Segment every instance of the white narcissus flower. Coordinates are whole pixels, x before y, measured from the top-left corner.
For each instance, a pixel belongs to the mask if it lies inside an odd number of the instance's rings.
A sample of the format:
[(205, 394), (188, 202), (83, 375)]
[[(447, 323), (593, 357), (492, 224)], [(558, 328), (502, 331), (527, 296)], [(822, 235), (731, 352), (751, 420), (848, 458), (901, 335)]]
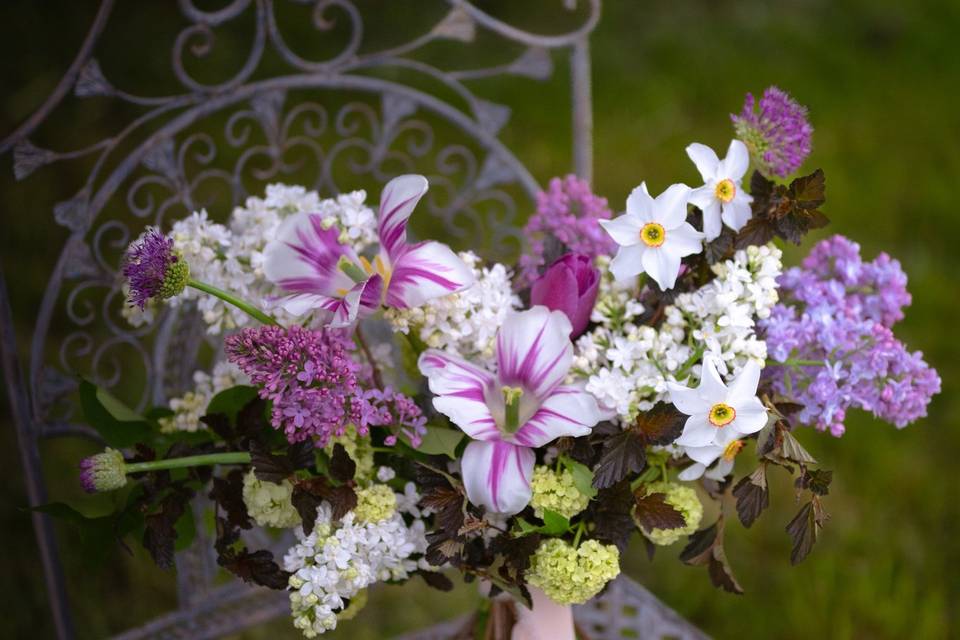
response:
[(671, 401), (680, 412), (689, 416), (680, 437), (674, 442), (678, 445), (690, 448), (717, 447), (721, 451), (712, 458), (717, 458), (730, 443), (744, 436), (760, 431), (767, 423), (767, 410), (756, 395), (760, 374), (760, 366), (756, 361), (750, 360), (728, 386), (721, 380), (713, 357), (704, 357), (700, 385), (693, 389), (671, 382), (667, 384)]
[(610, 270), (618, 281), (646, 273), (664, 290), (673, 288), (680, 270), (682, 257), (702, 252), (703, 234), (695, 230), (686, 220), (690, 188), (682, 184), (673, 184), (655, 199), (648, 194), (647, 186), (643, 183), (628, 196), (625, 214), (612, 220), (599, 220), (601, 225), (621, 248), (610, 264)]
[(744, 143), (738, 140), (732, 140), (725, 158), (721, 161), (711, 148), (699, 143), (693, 143), (686, 148), (687, 154), (696, 166), (705, 184), (689, 193), (689, 202), (700, 208), (703, 214), (703, 228), (706, 240), (711, 241), (721, 234), (721, 222), (735, 231), (739, 231), (751, 218), (752, 213), (750, 204), (753, 200), (752, 196), (742, 190), (741, 182), (749, 166), (749, 153)]

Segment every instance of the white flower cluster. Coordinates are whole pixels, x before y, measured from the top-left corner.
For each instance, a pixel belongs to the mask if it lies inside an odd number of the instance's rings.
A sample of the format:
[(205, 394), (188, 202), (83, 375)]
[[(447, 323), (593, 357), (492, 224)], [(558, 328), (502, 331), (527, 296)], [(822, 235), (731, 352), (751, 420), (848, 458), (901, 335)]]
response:
[[(341, 241), (350, 242), (357, 252), (361, 252), (376, 241), (376, 215), (365, 203), (366, 192), (357, 191), (329, 199), (321, 199), (315, 191), (307, 191), (304, 187), (275, 184), (267, 186), (265, 198), (249, 197), (242, 207), (235, 208), (226, 226), (212, 221), (203, 210), (175, 223), (170, 233), (176, 250), (181, 253), (190, 266), (192, 277), (225, 290), (262, 308), (270, 307), (270, 299), (282, 293), (263, 275), (264, 249), (286, 217), (299, 212), (320, 213), (327, 224), (336, 224), (341, 231)], [(170, 301), (174, 305), (186, 300), (195, 300), (210, 333), (216, 334), (249, 324), (251, 320), (246, 314), (219, 299), (188, 287), (183, 293)], [(280, 308), (270, 309), (284, 325), (295, 321)]]
[(462, 252), (458, 255), (474, 271), (475, 283), (464, 291), (431, 300), (419, 307), (411, 309), (389, 309), (384, 314), (396, 330), (406, 334), (412, 331), (428, 347), (440, 349), (470, 360), (489, 360), (493, 357), (495, 336), (508, 312), (521, 306), (521, 300), (513, 293), (511, 280), (512, 274), (506, 266), (496, 263), (489, 267), (482, 266), (480, 257), (471, 252)]
[(379, 581), (402, 580), (418, 569), (435, 570), (423, 559), (413, 558), (426, 552), (425, 524), (416, 514), (409, 527), (404, 521), (402, 505), (408, 501), (409, 495), (397, 494), (398, 509), (388, 517), (376, 522), (360, 522), (352, 510), (339, 521), (333, 521), (330, 507), (326, 502), (320, 506), (314, 530), (307, 537), (299, 526), (295, 531), (299, 542), (288, 551), (283, 560), (284, 569), (293, 573), (289, 580), (291, 609), (294, 625), (309, 639), (335, 628), (348, 600), (355, 599), (370, 585)]
[(664, 321), (658, 329), (634, 322), (644, 309), (635, 299), (635, 284), (616, 284), (604, 266), (599, 298), (591, 319), (600, 325), (576, 341), (574, 372), (589, 379), (585, 388), (608, 408), (616, 411), (623, 421), (632, 421), (639, 412), (650, 409), (656, 402), (666, 399), (666, 381), (698, 380), (702, 356), (707, 353), (716, 356), (720, 374), (726, 378), (735, 376), (750, 358), (762, 364), (766, 357), (766, 344), (755, 335), (755, 319), (767, 317), (777, 301), (777, 277), (782, 271), (781, 251), (772, 244), (760, 247), (752, 246), (736, 252), (733, 258), (711, 267), (717, 277), (699, 290), (678, 295), (674, 303), (666, 308)]
[(216, 363), (211, 374), (198, 369), (193, 375), (194, 389), (169, 401), (169, 408), (175, 412), (173, 416), (160, 418), (159, 422), (161, 431), (166, 433), (178, 431), (194, 432), (203, 427), (199, 419), (204, 415), (211, 399), (220, 392), (233, 386), (249, 384), (249, 378), (234, 364), (224, 361)]
[(292, 503), (293, 486), (288, 479), (278, 483), (258, 480), (251, 469), (244, 477), (242, 496), (248, 513), (260, 527), (290, 528), (299, 524), (301, 520), (299, 515)]

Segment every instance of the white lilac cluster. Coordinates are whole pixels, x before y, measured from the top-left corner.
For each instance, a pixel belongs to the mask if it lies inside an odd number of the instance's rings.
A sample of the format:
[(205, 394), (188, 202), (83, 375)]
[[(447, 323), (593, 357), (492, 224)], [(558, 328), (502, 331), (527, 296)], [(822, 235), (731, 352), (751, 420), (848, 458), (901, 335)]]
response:
[(420, 307), (408, 309), (388, 309), (385, 314), (395, 330), (407, 334), (412, 331), (427, 347), (439, 349), (470, 360), (488, 361), (493, 357), (496, 332), (503, 322), (508, 312), (521, 306), (521, 301), (512, 291), (512, 272), (505, 266), (496, 262), (490, 267), (482, 266), (481, 259), (470, 251), (459, 253), (460, 258), (473, 270), (475, 283), (463, 291), (430, 300)]
[(586, 389), (608, 408), (616, 411), (623, 421), (632, 421), (640, 411), (649, 410), (656, 402), (667, 399), (667, 381), (698, 380), (702, 356), (710, 354), (715, 357), (720, 374), (727, 378), (735, 376), (750, 359), (762, 365), (766, 357), (766, 344), (756, 336), (755, 321), (768, 317), (777, 299), (776, 279), (782, 270), (780, 250), (771, 244), (737, 251), (732, 259), (713, 265), (715, 278), (699, 290), (678, 295), (674, 303), (666, 308), (664, 321), (658, 329), (636, 323), (644, 308), (636, 300), (636, 281), (615, 282), (606, 269), (592, 319), (599, 326), (576, 341), (574, 373), (588, 378)]
[(200, 370), (193, 373), (194, 389), (169, 401), (169, 406), (174, 415), (158, 419), (161, 431), (167, 433), (178, 431), (193, 432), (203, 427), (200, 419), (205, 413), (210, 400), (221, 391), (239, 385), (249, 384), (249, 378), (235, 365), (226, 361), (216, 363), (211, 373)]
[(294, 625), (309, 639), (335, 628), (347, 605), (358, 598), (368, 586), (380, 581), (404, 580), (415, 570), (436, 570), (420, 557), (426, 550), (425, 525), (418, 512), (406, 514), (413, 519), (409, 525), (404, 520), (404, 508), (409, 502), (410, 495), (396, 494), (397, 508), (387, 517), (375, 522), (362, 521), (353, 510), (338, 521), (333, 520), (330, 507), (326, 502), (318, 508), (318, 516), (311, 535), (305, 535), (301, 528), (294, 529), (299, 542), (289, 549), (283, 560), (284, 569), (292, 573), (289, 580), (291, 609)]
[[(213, 222), (203, 210), (175, 223), (170, 233), (175, 248), (189, 264), (193, 278), (225, 290), (262, 308), (269, 308), (273, 298), (281, 293), (264, 275), (264, 248), (275, 235), (282, 221), (290, 215), (301, 212), (320, 213), (325, 224), (337, 225), (341, 232), (341, 241), (350, 243), (358, 253), (376, 242), (376, 215), (365, 203), (365, 191), (357, 191), (322, 200), (315, 191), (308, 191), (304, 187), (274, 184), (267, 186), (265, 198), (249, 197), (243, 205), (234, 209), (226, 225)], [(171, 300), (174, 305), (188, 299), (196, 302), (210, 333), (216, 334), (247, 325), (252, 321), (245, 313), (217, 298), (188, 287), (183, 293)], [(284, 326), (296, 321), (278, 307), (271, 310)]]

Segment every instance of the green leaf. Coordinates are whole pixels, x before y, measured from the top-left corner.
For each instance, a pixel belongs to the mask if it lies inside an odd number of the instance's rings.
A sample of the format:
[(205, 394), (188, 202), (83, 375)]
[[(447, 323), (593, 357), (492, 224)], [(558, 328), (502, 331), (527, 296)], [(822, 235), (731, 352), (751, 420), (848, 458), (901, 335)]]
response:
[(543, 513), (543, 519), (545, 524), (539, 529), (540, 533), (551, 536), (559, 536), (569, 531), (570, 527), (569, 520), (563, 516), (546, 508)]
[[(463, 432), (453, 429), (428, 425), (420, 446), (415, 448), (418, 451), (430, 455), (445, 455), (452, 459), (456, 459), (455, 451), (458, 445), (464, 436)], [(405, 441), (410, 444), (409, 438), (402, 436)]]
[(561, 464), (571, 472), (576, 488), (584, 495), (592, 499), (597, 495), (597, 490), (593, 485), (593, 471), (585, 465), (574, 460), (568, 456), (561, 456)]
[(108, 445), (117, 448), (124, 448), (146, 439), (153, 429), (147, 419), (135, 412), (105, 390), (84, 379), (80, 380), (79, 390), (81, 405), (86, 421), (98, 431)]
[(257, 396), (257, 391), (253, 386), (239, 385), (224, 390), (215, 395), (209, 402), (205, 412), (207, 414), (223, 414), (227, 416), (231, 424), (236, 422), (238, 412)]

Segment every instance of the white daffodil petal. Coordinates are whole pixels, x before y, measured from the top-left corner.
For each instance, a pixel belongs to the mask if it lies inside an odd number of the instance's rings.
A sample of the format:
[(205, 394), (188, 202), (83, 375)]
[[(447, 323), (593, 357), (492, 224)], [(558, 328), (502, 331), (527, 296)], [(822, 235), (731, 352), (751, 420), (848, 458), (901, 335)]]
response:
[(745, 144), (741, 140), (733, 139), (728, 148), (727, 154), (723, 162), (726, 175), (721, 177), (728, 178), (738, 183), (746, 173), (749, 166), (749, 153)]
[(675, 284), (680, 267), (681, 257), (678, 252), (672, 252), (666, 243), (658, 248), (651, 248), (645, 251), (641, 257), (643, 269), (658, 285), (664, 291), (671, 289)]
[(679, 438), (675, 441), (675, 444), (687, 447), (702, 447), (713, 445), (717, 435), (717, 428), (709, 423), (705, 414), (698, 414), (688, 418), (685, 424), (683, 432)]
[(637, 215), (628, 213), (608, 221), (604, 219), (599, 220), (599, 224), (618, 245), (625, 246), (631, 246), (641, 243), (640, 233), (644, 224), (643, 220)]
[(687, 204), (691, 190), (689, 186), (681, 183), (677, 183), (670, 186), (655, 199), (655, 220), (664, 226), (667, 230), (674, 229), (685, 222), (687, 214)]
[(720, 161), (713, 149), (705, 145), (698, 143), (691, 143), (686, 149), (686, 153), (694, 163), (703, 180), (706, 182), (710, 181), (715, 175)]
[(616, 281), (622, 281), (636, 276), (644, 271), (642, 259), (644, 254), (649, 250), (642, 244), (638, 244), (631, 246), (621, 246), (616, 255), (610, 262), (609, 268)]
[(634, 188), (628, 197), (626, 203), (626, 211), (628, 215), (635, 216), (642, 224), (654, 220), (654, 200), (649, 194), (645, 182), (643, 182), (638, 187)]

